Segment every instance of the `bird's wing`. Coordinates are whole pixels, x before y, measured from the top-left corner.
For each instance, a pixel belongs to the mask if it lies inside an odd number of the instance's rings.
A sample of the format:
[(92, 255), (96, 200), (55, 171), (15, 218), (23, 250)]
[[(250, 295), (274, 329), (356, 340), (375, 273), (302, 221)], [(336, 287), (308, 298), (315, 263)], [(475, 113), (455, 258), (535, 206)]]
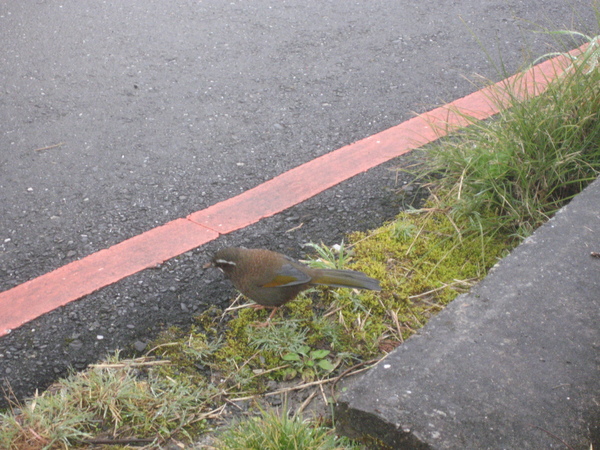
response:
[(270, 281), (261, 287), (278, 287), (291, 286), (303, 284), (310, 282), (311, 278), (309, 276), (298, 269), (291, 264), (285, 264), (278, 271), (275, 277)]

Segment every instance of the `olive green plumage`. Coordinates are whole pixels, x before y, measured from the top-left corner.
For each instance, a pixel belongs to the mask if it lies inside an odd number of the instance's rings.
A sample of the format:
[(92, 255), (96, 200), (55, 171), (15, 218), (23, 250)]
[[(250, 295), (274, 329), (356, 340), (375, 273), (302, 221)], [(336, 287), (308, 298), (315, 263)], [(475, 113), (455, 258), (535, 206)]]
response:
[(257, 303), (267, 307), (278, 307), (292, 300), (302, 291), (316, 285), (321, 285), (372, 290), (381, 290), (378, 280), (369, 277), (361, 272), (348, 270), (320, 269), (311, 268), (280, 253), (262, 249), (252, 249), (229, 247), (218, 251), (212, 259), (212, 264), (222, 270), (240, 292)]

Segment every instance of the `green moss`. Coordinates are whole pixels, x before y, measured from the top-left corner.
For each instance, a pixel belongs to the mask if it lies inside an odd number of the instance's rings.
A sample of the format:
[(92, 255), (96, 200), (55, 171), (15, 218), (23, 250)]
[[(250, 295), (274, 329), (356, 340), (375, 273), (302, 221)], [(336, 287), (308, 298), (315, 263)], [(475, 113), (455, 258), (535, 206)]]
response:
[[(422, 326), (436, 312), (476, 281), (483, 277), (512, 243), (512, 239), (505, 235), (486, 236), (479, 232), (469, 223), (457, 223), (447, 212), (430, 201), (422, 210), (406, 212), (399, 215), (397, 220), (386, 225), (373, 233), (354, 233), (351, 237), (351, 242), (356, 242), (354, 268), (382, 280), (383, 291), (379, 294), (369, 293), (360, 296), (362, 307), (358, 308), (346, 297), (339, 298), (343, 308), (344, 322), (348, 331), (366, 343), (371, 343), (386, 330), (392, 328), (401, 329), (402, 340)], [(398, 325), (393, 319), (394, 314), (398, 320)]]

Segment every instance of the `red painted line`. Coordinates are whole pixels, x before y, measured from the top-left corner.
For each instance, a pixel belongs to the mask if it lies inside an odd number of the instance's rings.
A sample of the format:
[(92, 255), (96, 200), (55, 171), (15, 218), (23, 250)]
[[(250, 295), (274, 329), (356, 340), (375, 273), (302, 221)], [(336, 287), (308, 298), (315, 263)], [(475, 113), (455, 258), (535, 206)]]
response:
[(558, 76), (570, 61), (564, 57), (557, 57), (534, 67), (525, 73), (514, 76), (391, 128), (322, 156), (295, 168), (237, 196), (192, 214), (187, 219), (178, 219), (59, 268), (0, 294), (0, 337), (14, 329), (46, 313), (147, 268), (151, 267), (215, 239), (220, 235), (239, 229), (291, 207), (349, 178), (433, 141), (476, 120), (488, 118), (510, 104), (503, 92), (508, 85), (521, 98), (542, 93), (550, 81)]
[(239, 195), (188, 216), (191, 221), (224, 234), (243, 228), (260, 220), (278, 213), (307, 199), (341, 182), (448, 134), (452, 131), (468, 125), (474, 121), (489, 118), (511, 103), (504, 93), (509, 85), (519, 98), (541, 94), (551, 80), (566, 66), (568, 60), (562, 56), (541, 64), (523, 74), (517, 74), (500, 82), (379, 133), (329, 153), (297, 167)]
[(197, 247), (216, 238), (219, 234), (183, 219), (178, 219), (161, 226), (61, 267), (53, 271), (17, 286), (0, 294), (0, 336), (21, 325), (57, 308), (144, 269), (155, 266), (177, 255)]

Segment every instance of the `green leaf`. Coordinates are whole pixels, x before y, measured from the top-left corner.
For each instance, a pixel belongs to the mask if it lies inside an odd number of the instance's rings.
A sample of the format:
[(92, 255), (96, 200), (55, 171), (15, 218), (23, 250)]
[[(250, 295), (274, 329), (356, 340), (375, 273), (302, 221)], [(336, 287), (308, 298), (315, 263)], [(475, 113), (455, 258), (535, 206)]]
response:
[(301, 359), (299, 355), (295, 353), (288, 353), (282, 357), (283, 360), (288, 361), (300, 361)]
[(326, 371), (330, 372), (334, 370), (335, 366), (328, 360), (324, 359), (322, 360), (321, 360), (317, 363), (319, 367)]
[(315, 350), (311, 352), (311, 357), (314, 359), (321, 359), (328, 355), (331, 352), (328, 350)]
[(309, 355), (308, 354), (310, 350), (310, 347), (308, 345), (304, 345), (299, 348), (298, 353), (305, 355)]

